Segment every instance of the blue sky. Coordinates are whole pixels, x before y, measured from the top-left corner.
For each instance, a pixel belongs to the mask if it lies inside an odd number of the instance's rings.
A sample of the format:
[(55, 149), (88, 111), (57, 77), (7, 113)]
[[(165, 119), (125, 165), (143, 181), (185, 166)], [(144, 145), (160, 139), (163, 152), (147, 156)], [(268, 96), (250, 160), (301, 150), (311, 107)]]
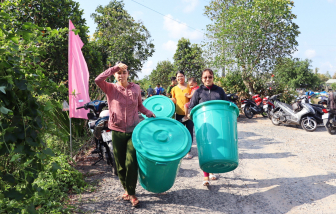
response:
[[(143, 68), (142, 73), (139, 73), (140, 80), (145, 75), (149, 75), (156, 66), (157, 62), (164, 60), (171, 60), (175, 52), (178, 40), (182, 37), (189, 38), (191, 42), (200, 44), (204, 40), (203, 33), (207, 24), (211, 23), (209, 19), (203, 15), (204, 11), (204, 6), (209, 4), (210, 0), (172, 0), (168, 1), (158, 0), (124, 0), (126, 10), (137, 20), (141, 20), (151, 34), (155, 48), (155, 52), (152, 57), (148, 59)], [(320, 73), (325, 73), (328, 71), (332, 76), (336, 71), (336, 0), (294, 0), (294, 4), (293, 13), (297, 15), (295, 22), (299, 25), (299, 29), (301, 33), (297, 39), (299, 44), (298, 50), (293, 56), (304, 59), (307, 58), (313, 60), (312, 68), (318, 67)], [(110, 0), (77, 0), (84, 11), (84, 16), (90, 29), (90, 35), (95, 31), (96, 26), (90, 16), (95, 10), (98, 5), (107, 5)], [(137, 2), (144, 5), (166, 16), (163, 16), (147, 8), (136, 3)], [(178, 22), (173, 21), (172, 19), (178, 20)]]

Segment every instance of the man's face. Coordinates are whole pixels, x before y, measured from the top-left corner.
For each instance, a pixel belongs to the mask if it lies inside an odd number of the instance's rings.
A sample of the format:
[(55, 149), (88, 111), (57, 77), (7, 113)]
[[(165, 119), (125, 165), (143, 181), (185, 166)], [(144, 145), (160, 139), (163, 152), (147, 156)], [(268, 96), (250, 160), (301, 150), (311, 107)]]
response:
[(177, 85), (177, 80), (173, 80), (172, 83), (173, 85)]

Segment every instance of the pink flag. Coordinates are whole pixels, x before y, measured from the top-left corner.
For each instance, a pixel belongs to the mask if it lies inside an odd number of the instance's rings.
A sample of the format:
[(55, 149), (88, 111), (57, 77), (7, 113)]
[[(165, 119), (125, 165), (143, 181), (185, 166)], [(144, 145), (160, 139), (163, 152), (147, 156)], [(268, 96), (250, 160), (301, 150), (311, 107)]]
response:
[(87, 113), (89, 113), (89, 110), (81, 109), (76, 110), (76, 108), (84, 105), (85, 103), (90, 102), (89, 91), (88, 82), (89, 84), (89, 74), (87, 65), (83, 55), (81, 49), (84, 45), (79, 36), (80, 35), (75, 35), (75, 33), (71, 30), (76, 29), (70, 19), (69, 22), (69, 29), (68, 52), (68, 75), (69, 97), (69, 112), (70, 118), (78, 118), (87, 119)]

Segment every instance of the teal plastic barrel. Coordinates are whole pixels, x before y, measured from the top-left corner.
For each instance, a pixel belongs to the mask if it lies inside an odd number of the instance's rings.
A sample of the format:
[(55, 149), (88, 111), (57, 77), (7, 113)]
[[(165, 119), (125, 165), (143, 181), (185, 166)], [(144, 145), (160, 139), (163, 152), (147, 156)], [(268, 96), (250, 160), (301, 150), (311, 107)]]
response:
[[(160, 95), (156, 95), (146, 99), (143, 103), (144, 106), (149, 110), (153, 112), (156, 116), (157, 117), (172, 117), (175, 111), (175, 105), (171, 99), (165, 96)], [(145, 118), (148, 118), (144, 115), (141, 115)]]
[(187, 154), (190, 149), (192, 141), (189, 131), (179, 122), (170, 118), (148, 118), (137, 125), (133, 132), (132, 138), (133, 144), (137, 154), (137, 159), (139, 166), (139, 181), (142, 187), (150, 192), (159, 193), (169, 190), (174, 184), (182, 158)]
[(210, 173), (223, 173), (231, 171), (238, 167), (239, 158), (238, 157), (237, 119), (239, 112), (238, 107), (233, 103), (221, 100), (214, 100), (202, 103), (193, 108), (191, 112), (191, 116), (194, 123), (199, 159), (200, 168), (204, 171)]

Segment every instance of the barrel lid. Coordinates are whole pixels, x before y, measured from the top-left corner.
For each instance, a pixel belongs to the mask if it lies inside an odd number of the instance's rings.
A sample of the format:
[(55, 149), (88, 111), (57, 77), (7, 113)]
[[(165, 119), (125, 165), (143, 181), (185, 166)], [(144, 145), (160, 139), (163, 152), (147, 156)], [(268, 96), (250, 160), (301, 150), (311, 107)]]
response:
[(193, 115), (198, 109), (202, 108), (206, 108), (206, 106), (214, 105), (218, 104), (221, 105), (225, 105), (229, 106), (232, 110), (236, 112), (237, 116), (239, 116), (239, 110), (236, 104), (233, 103), (228, 101), (222, 100), (210, 100), (212, 101), (207, 101), (199, 104), (191, 110), (190, 114)]
[(150, 160), (164, 162), (177, 160), (182, 158), (189, 152), (192, 142), (192, 140), (189, 132), (185, 126), (179, 122), (173, 119), (169, 118), (148, 118), (137, 125), (134, 130), (132, 136), (132, 140), (135, 150)]
[[(165, 96), (160, 95), (156, 95), (146, 99), (143, 103), (143, 104), (146, 108), (154, 113), (156, 117), (172, 117), (175, 111), (175, 105), (172, 101), (172, 100)], [(146, 118), (147, 118), (144, 114), (143, 116)]]

